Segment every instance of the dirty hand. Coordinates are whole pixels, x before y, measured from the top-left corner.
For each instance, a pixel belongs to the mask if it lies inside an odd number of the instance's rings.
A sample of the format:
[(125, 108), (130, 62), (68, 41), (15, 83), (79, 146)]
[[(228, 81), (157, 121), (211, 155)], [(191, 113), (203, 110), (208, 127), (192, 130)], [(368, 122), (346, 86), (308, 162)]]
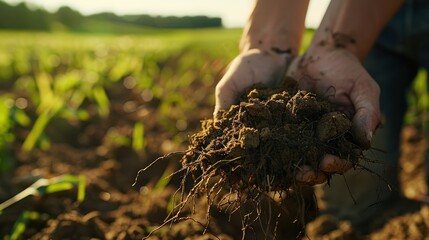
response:
[[(314, 48), (310, 48), (304, 56), (295, 59), (288, 70), (287, 74), (297, 80), (300, 88), (309, 90), (328, 97), (329, 100), (337, 105), (339, 110), (352, 118), (352, 132), (354, 139), (362, 148), (369, 149), (373, 133), (380, 121), (380, 117), (379, 100), (380, 90), (377, 84), (364, 68), (357, 57), (350, 51), (344, 48), (324, 46)], [(330, 155), (326, 155), (319, 166), (320, 172), (308, 166), (302, 166), (296, 177), (297, 181), (305, 184), (312, 185), (322, 183), (326, 181), (327, 175), (335, 173), (343, 174), (352, 167), (351, 163), (336, 156)]]
[(226, 109), (237, 102), (239, 96), (246, 88), (258, 83), (262, 83), (273, 86), (280, 83), (286, 72), (287, 66), (292, 56), (288, 53), (281, 53), (270, 51), (266, 51), (258, 49), (251, 49), (237, 56), (230, 64), (225, 74), (216, 87), (216, 103), (214, 111), (214, 117), (220, 109)]

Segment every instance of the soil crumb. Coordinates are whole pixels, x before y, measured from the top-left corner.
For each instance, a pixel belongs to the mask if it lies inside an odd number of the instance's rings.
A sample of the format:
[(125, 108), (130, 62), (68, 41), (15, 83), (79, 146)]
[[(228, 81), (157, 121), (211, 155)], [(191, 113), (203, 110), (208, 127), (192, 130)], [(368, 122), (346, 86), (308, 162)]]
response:
[(202, 121), (202, 131), (191, 136), (190, 140), (191, 144), (189, 152), (184, 158), (182, 163), (187, 172), (197, 172), (206, 175), (221, 175), (233, 189), (251, 189), (256, 192), (285, 191), (296, 185), (295, 175), (298, 169), (306, 164), (317, 170), (322, 157), (326, 154), (332, 154), (351, 161), (355, 167), (362, 154), (362, 149), (354, 143), (351, 133), (351, 122), (343, 113), (336, 111), (334, 106), (323, 97), (310, 92), (299, 90), (295, 82), (289, 78), (281, 88), (272, 89), (260, 84), (241, 96), (240, 104), (231, 106), (228, 110), (220, 112), (216, 118)]
[[(308, 91), (298, 90), (296, 82), (288, 78), (279, 88), (272, 88), (259, 84), (246, 91), (240, 98), (239, 104), (231, 106), (228, 110), (220, 111), (215, 118), (202, 121), (202, 130), (190, 136), (190, 147), (182, 159), (182, 169), (178, 171), (183, 173), (181, 188), (181, 201), (174, 209), (170, 219), (166, 223), (182, 219), (180, 213), (190, 201), (198, 196), (206, 196), (208, 204), (207, 215), (211, 213), (211, 205), (228, 213), (240, 212), (243, 232), (260, 218), (262, 198), (269, 198), (276, 206), (281, 206), (283, 201), (293, 194), (300, 198), (302, 183), (297, 182), (295, 177), (301, 166), (308, 166), (318, 170), (320, 162), (325, 154), (333, 154), (349, 160), (355, 168), (362, 156), (362, 148), (354, 143), (351, 131), (351, 121), (325, 98)], [(272, 221), (270, 217), (266, 224), (277, 226), (280, 214), (277, 212), (277, 220)], [(304, 224), (305, 212), (300, 212), (296, 218)], [(299, 208), (306, 204), (301, 202)]]

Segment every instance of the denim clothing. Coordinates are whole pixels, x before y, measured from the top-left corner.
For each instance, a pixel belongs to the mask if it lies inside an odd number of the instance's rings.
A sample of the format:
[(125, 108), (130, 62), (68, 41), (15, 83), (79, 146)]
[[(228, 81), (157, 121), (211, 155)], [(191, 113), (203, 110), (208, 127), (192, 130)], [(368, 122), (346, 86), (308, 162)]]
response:
[(369, 73), (377, 82), (381, 89), (380, 104), (383, 117), (383, 127), (376, 131), (372, 143), (373, 149), (380, 149), (386, 152), (375, 150), (366, 151), (365, 157), (376, 162), (367, 162), (363, 164), (377, 174), (364, 171), (351, 170), (343, 176), (334, 175), (330, 186), (320, 186), (315, 189), (322, 212), (333, 215), (342, 220), (350, 220), (355, 227), (365, 232), (365, 228), (368, 224), (368, 219), (382, 210), (384, 205), (399, 195), (399, 190), (397, 178), (397, 166), (399, 155), (399, 141), (405, 112), (407, 107), (405, 95), (416, 75), (419, 68), (424, 68), (429, 72), (429, 0), (407, 0), (402, 7), (391, 20), (381, 33), (373, 48), (365, 60), (364, 65)]
[(393, 164), (398, 159), (393, 157), (399, 148), (399, 136), (406, 107), (405, 94), (415, 77), (419, 68), (424, 68), (429, 71), (429, 1), (425, 0), (408, 0), (401, 9), (385, 28), (380, 35), (374, 47), (365, 61), (364, 64), (369, 73), (377, 82), (381, 89), (381, 96), (380, 100), (381, 110), (384, 117), (387, 130), (387, 134), (386, 139), (388, 146), (387, 150), (389, 154), (393, 154), (391, 160)]

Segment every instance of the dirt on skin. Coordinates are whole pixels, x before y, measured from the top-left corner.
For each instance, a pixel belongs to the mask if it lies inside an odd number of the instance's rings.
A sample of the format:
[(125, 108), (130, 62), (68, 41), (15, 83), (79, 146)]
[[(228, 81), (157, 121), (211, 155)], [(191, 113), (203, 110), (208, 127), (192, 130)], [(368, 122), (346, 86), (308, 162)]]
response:
[[(196, 197), (205, 195), (208, 207), (205, 214), (210, 215), (213, 206), (229, 214), (240, 211), (243, 234), (257, 222), (260, 221), (264, 207), (261, 203), (267, 198), (281, 209), (283, 202), (293, 194), (302, 198), (301, 183), (296, 182), (296, 176), (300, 168), (306, 165), (318, 170), (320, 162), (325, 154), (333, 154), (349, 160), (354, 168), (359, 166), (359, 160), (362, 156), (362, 148), (353, 142), (351, 131), (351, 122), (343, 113), (336, 111), (334, 106), (324, 97), (298, 89), (295, 80), (287, 79), (281, 88), (269, 88), (263, 85), (254, 86), (243, 94), (238, 105), (234, 105), (225, 111), (221, 111), (216, 118), (202, 121), (202, 130), (190, 136), (190, 146), (182, 160), (182, 169), (178, 170), (182, 174), (181, 198), (172, 215), (165, 223), (171, 223), (184, 218), (183, 211)], [(269, 210), (277, 219), (268, 216), (266, 222), (262, 222), (261, 226), (273, 224), (275, 233), (271, 233), (271, 226), (267, 226), (266, 234), (275, 234), (281, 213)], [(300, 205), (306, 205), (303, 198), (297, 201), (299, 210), (294, 217), (299, 219), (300, 224), (304, 223), (306, 214)], [(209, 224), (209, 220), (202, 223), (198, 220), (193, 219), (202, 225)]]
[(273, 190), (287, 190), (296, 184), (295, 176), (299, 168), (306, 164), (318, 170), (322, 157), (326, 154), (333, 154), (349, 160), (356, 166), (363, 150), (353, 142), (351, 131), (351, 122), (343, 113), (335, 111), (335, 107), (322, 96), (317, 96), (313, 93), (297, 89), (296, 82), (290, 79), (281, 88), (273, 89), (260, 85), (245, 93), (242, 97), (239, 105), (233, 105), (229, 110), (220, 112), (217, 118), (203, 121), (201, 131), (191, 136), (191, 144), (189, 152), (181, 163), (187, 171), (201, 171), (205, 174), (219, 173), (234, 189), (253, 188), (261, 192), (269, 192)]
[[(39, 219), (30, 220), (20, 239), (141, 239), (164, 221), (171, 209), (171, 201), (180, 183), (180, 178), (173, 178), (166, 187), (156, 189), (156, 185), (169, 165), (174, 170), (179, 168), (180, 157), (174, 156), (161, 161), (140, 177), (140, 188), (132, 188), (137, 171), (158, 157), (172, 151), (186, 150), (188, 142), (186, 138), (181, 142), (173, 144), (171, 134), (159, 124), (161, 118), (158, 111), (160, 100), (155, 98), (148, 102), (141, 99), (141, 93), (125, 88), (120, 85), (113, 85), (108, 91), (111, 107), (109, 116), (106, 120), (91, 114), (91, 122), (68, 122), (57, 120), (48, 126), (47, 133), (52, 142), (50, 149), (41, 150), (37, 149), (29, 153), (22, 152), (20, 147), (29, 130), (16, 126), (16, 142), (10, 149), (9, 155), (15, 160), (15, 168), (8, 173), (0, 176), (0, 203), (20, 192), (40, 178), (49, 178), (66, 174), (83, 175), (86, 179), (86, 194), (83, 202), (77, 202), (77, 190), (73, 189), (40, 197), (29, 197), (7, 208), (0, 216), (0, 238), (11, 234), (14, 224), (25, 210), (40, 213)], [(171, 223), (153, 234), (149, 239), (240, 239), (242, 235), (242, 225), (239, 211), (234, 214), (226, 213), (222, 207), (212, 207), (210, 214), (210, 223), (206, 226), (207, 195), (201, 194), (195, 198), (196, 207), (191, 219)], [(248, 238), (263, 239), (267, 236), (267, 230), (256, 230), (271, 217), (278, 220), (277, 239), (295, 239), (299, 236), (306, 238), (301, 225), (297, 223), (297, 212), (306, 211), (306, 221), (313, 219), (316, 212), (316, 205), (312, 198), (312, 189), (302, 187), (303, 194), (277, 201), (284, 204), (272, 204), (271, 198), (260, 199), (262, 207), (269, 210), (263, 212), (262, 221), (254, 224), (255, 228), (247, 234)], [(407, 232), (414, 231), (416, 236), (424, 236), (428, 227), (427, 207), (421, 207), (418, 211), (406, 204), (402, 204), (404, 208), (409, 208), (407, 212), (396, 217), (389, 215), (381, 215), (377, 217), (387, 223), (378, 232), (379, 239), (388, 239), (393, 235), (398, 239), (414, 239)], [(427, 148), (427, 140), (421, 137), (420, 130), (413, 130), (410, 137), (403, 135), (401, 164), (405, 170), (403, 163), (410, 162), (422, 165), (422, 154)], [(108, 137), (110, 131), (130, 138), (136, 119), (143, 121), (145, 125), (145, 134), (148, 144), (144, 151), (136, 152), (131, 147), (119, 146)], [(198, 111), (188, 112), (188, 128), (184, 135), (198, 131), (200, 119), (211, 116), (213, 108), (211, 101), (198, 101)], [(418, 194), (426, 185), (422, 181), (422, 168), (407, 167), (408, 174), (402, 178), (404, 190), (409, 189)], [(196, 86), (189, 89), (189, 96), (197, 89), (213, 89), (214, 86)], [(193, 212), (192, 208), (185, 208), (184, 215), (190, 216)], [(306, 199), (304, 206), (298, 204), (301, 197)], [(424, 198), (420, 197), (414, 201), (424, 202)], [(92, 111), (93, 106), (88, 105), (88, 111)], [(310, 239), (323, 239), (314, 237)]]

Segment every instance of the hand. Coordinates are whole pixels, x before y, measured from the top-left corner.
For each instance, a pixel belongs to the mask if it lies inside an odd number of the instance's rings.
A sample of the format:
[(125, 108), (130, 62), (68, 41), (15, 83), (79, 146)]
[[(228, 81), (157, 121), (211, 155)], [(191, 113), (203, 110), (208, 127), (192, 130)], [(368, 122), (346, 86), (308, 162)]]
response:
[[(354, 54), (347, 49), (325, 46), (320, 46), (309, 50), (304, 56), (295, 59), (291, 65), (287, 74), (297, 80), (300, 88), (309, 90), (328, 97), (332, 103), (337, 104), (339, 110), (344, 112), (352, 118), (352, 133), (355, 141), (365, 149), (369, 148), (373, 133), (380, 121), (380, 117), (379, 100), (380, 90), (378, 85), (367, 72)], [(303, 166), (296, 176), (297, 181), (311, 185), (324, 182), (327, 178), (327, 174), (338, 173), (343, 174), (352, 167), (350, 162), (333, 155), (326, 155), (322, 161), (320, 166), (320, 171), (317, 171), (308, 166)]]
[(299, 185), (312, 185), (324, 183), (328, 180), (328, 176), (332, 174), (343, 174), (353, 167), (352, 162), (347, 160), (341, 159), (337, 156), (329, 154), (326, 154), (320, 164), (318, 171), (307, 165), (300, 166), (300, 167), (296, 174), (295, 179)]
[(227, 71), (216, 87), (216, 103), (214, 113), (214, 117), (220, 109), (226, 109), (237, 102), (237, 99), (242, 92), (247, 88), (257, 83), (264, 83), (272, 86), (281, 81), (286, 73), (287, 66), (292, 56), (288, 53), (280, 53), (269, 51), (265, 51), (258, 49), (251, 49), (237, 56), (230, 64)]

